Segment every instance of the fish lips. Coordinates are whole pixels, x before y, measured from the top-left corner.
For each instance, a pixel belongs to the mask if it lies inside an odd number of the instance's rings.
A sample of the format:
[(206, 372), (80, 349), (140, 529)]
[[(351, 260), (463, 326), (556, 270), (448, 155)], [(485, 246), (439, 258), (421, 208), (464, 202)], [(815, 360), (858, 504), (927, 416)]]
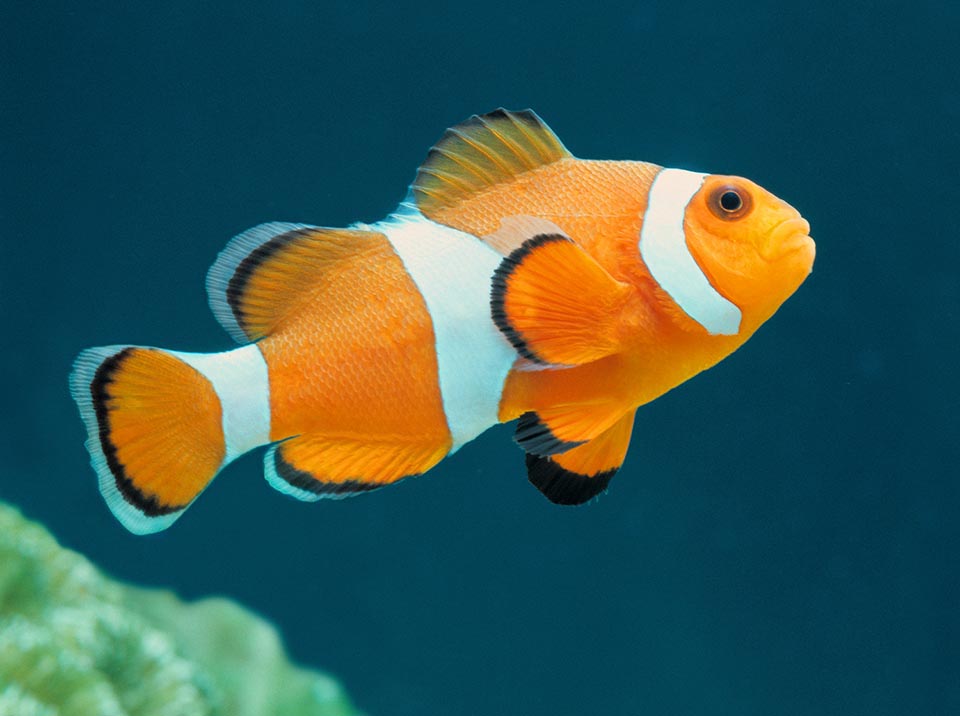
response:
[(815, 243), (809, 234), (810, 228), (809, 224), (804, 218), (798, 217), (781, 222), (770, 233), (760, 249), (760, 253), (764, 260), (772, 262), (781, 260), (794, 254), (808, 253), (811, 267), (815, 253)]

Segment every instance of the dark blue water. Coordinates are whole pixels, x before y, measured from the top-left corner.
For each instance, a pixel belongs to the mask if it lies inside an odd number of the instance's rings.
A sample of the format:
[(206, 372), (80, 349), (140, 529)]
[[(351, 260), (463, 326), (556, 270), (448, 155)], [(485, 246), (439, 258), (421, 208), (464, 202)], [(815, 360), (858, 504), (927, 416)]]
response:
[[(279, 624), (296, 659), (334, 672), (373, 716), (648, 714), (944, 714), (960, 712), (957, 362), (960, 345), (960, 243), (956, 221), (960, 180), (960, 12), (951, 3), (707, 3), (677, 0), (655, 3), (410, 5), (352, 2), (130, 4), (118, 2), (6, 3), (0, 27), (0, 311), (3, 324), (0, 493), (121, 579), (173, 587), (190, 598), (219, 592), (240, 600)], [(262, 478), (259, 453), (233, 464), (171, 530), (151, 538), (132, 537), (110, 516), (98, 494), (66, 379), (71, 360), (82, 347), (122, 342), (216, 351), (232, 345), (206, 308), (205, 270), (231, 235), (268, 219), (335, 225), (382, 218), (401, 199), (417, 165), (446, 126), (498, 106), (536, 109), (578, 157), (632, 159), (750, 177), (798, 207), (811, 222), (819, 253), (814, 275), (746, 347), (722, 364), (639, 412), (630, 456), (607, 496), (579, 510), (553, 506), (529, 485), (509, 428), (494, 429), (425, 477), (349, 501), (299, 504), (272, 491)]]

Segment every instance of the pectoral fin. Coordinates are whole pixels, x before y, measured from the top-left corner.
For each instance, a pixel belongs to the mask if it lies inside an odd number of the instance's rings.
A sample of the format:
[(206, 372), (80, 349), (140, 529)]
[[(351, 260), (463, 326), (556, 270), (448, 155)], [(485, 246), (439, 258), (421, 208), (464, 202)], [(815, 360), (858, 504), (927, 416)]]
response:
[(494, 275), (491, 297), (492, 316), (497, 326), (524, 358), (540, 363), (560, 365), (577, 365), (593, 361), (616, 352), (622, 347), (619, 327), (622, 311), (632, 291), (629, 285), (616, 280), (591, 256), (567, 236), (560, 234), (543, 234), (530, 238), (503, 260)]

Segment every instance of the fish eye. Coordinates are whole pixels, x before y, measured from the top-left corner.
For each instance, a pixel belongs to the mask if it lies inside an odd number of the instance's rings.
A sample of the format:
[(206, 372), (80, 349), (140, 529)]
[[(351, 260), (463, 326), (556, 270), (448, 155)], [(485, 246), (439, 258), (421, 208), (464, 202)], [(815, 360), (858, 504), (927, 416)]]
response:
[(742, 200), (739, 194), (732, 190), (727, 190), (719, 197), (719, 205), (724, 211), (731, 212), (738, 211), (742, 206)]
[(729, 185), (723, 185), (712, 192), (708, 200), (709, 206), (714, 215), (723, 220), (735, 220), (743, 217), (751, 211), (752, 203), (749, 193), (740, 188)]

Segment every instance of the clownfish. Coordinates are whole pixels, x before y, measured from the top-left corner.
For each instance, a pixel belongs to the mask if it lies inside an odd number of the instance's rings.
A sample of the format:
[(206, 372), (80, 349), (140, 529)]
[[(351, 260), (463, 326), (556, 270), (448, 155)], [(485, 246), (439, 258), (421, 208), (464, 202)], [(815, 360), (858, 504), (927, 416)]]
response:
[(449, 128), (425, 159), (397, 212), (382, 221), (336, 229), (289, 223), (265, 223), (232, 238), (208, 272), (206, 285), (213, 314), (241, 347), (211, 354), (122, 345), (85, 349), (74, 362), (69, 384), (88, 433), (87, 447), (105, 500), (119, 521), (135, 534), (158, 532), (173, 523), (228, 463), (256, 447), (268, 446), (263, 464), (269, 485), (300, 500), (347, 497), (421, 474), (496, 423), (518, 419), (514, 440), (525, 451), (528, 479), (554, 504), (583, 504), (604, 490), (625, 459), (636, 409), (732, 354), (796, 290), (812, 270), (816, 247), (799, 211), (747, 179), (666, 168), (644, 162), (576, 159), (534, 112), (498, 110)]

